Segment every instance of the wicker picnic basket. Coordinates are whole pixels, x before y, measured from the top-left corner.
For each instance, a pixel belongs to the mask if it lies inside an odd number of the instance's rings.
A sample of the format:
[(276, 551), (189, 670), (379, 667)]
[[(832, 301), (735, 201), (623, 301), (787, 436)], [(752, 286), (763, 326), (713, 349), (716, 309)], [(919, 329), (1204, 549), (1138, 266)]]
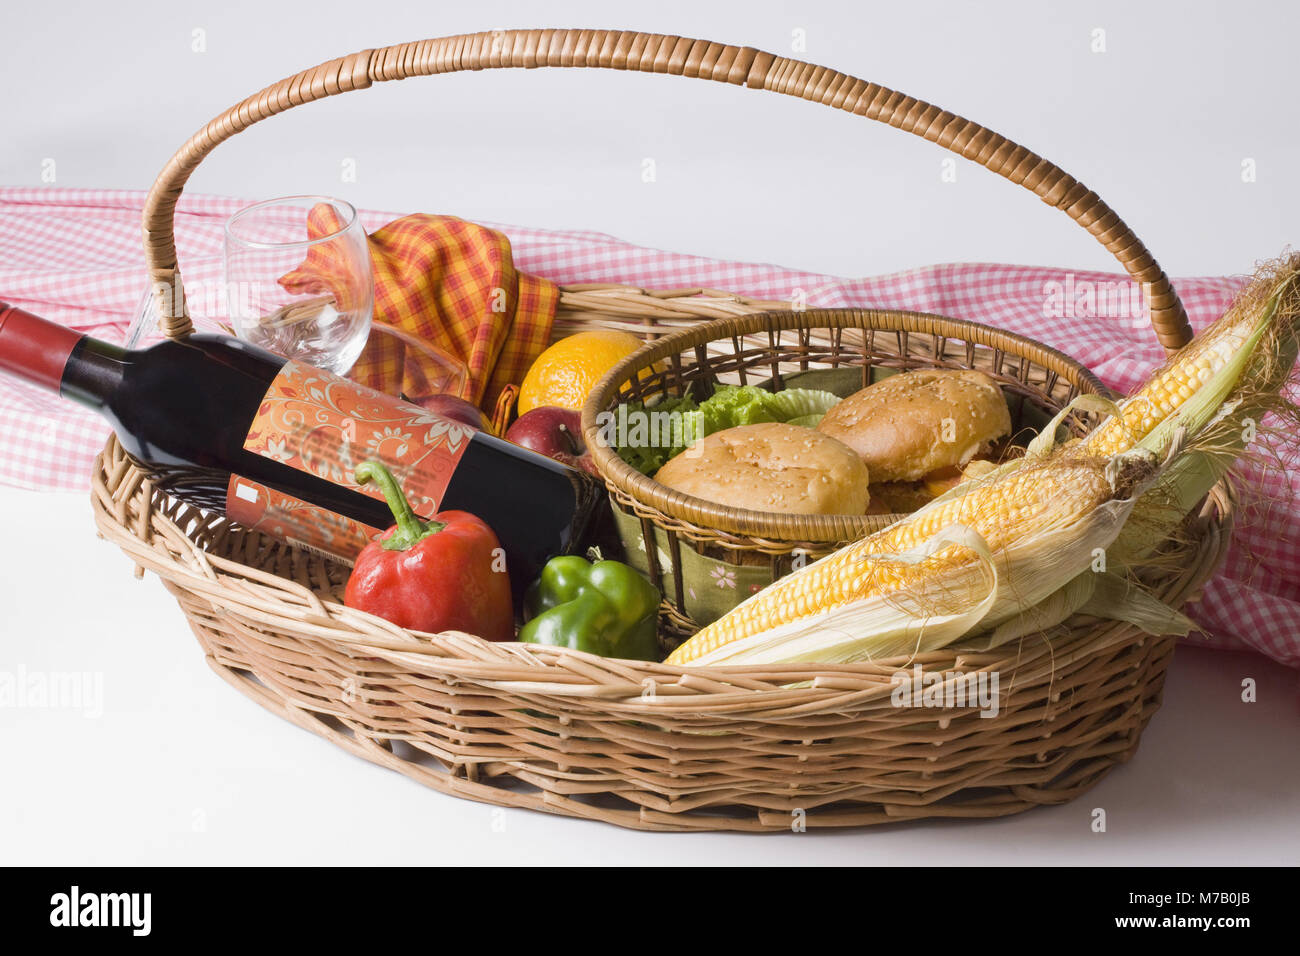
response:
[[(988, 817), (1070, 800), (1131, 754), (1158, 703), (1174, 641), (1146, 637), (1129, 626), (1075, 616), (1058, 630), (988, 654), (952, 649), (907, 659), (838, 666), (678, 667), (600, 658), (545, 646), (489, 643), (468, 634), (416, 635), (341, 604), (346, 569), (201, 512), (157, 491), (112, 438), (96, 462), (92, 495), (97, 527), (143, 570), (155, 571), (179, 602), (214, 671), (263, 706), (351, 752), (447, 793), (502, 806), (528, 808), (651, 830), (761, 830), (858, 825), (930, 817)], [(147, 201), (143, 236), (154, 283), (180, 288), (172, 221), (177, 199), (196, 165), (221, 142), (255, 122), (300, 104), (385, 81), (445, 72), (513, 67), (598, 67), (695, 77), (796, 96), (900, 127), (991, 169), (1065, 212), (1103, 243), (1147, 293), (1156, 334), (1170, 350), (1187, 343), (1190, 328), (1176, 294), (1150, 254), (1103, 201), (1057, 167), (978, 125), (898, 93), (830, 70), (750, 49), (675, 37), (611, 31), (545, 30), (483, 33), (368, 50), (308, 69), (253, 95), (204, 126), (167, 163)], [(1057, 352), (1007, 333), (933, 317), (887, 311), (744, 317), (780, 306), (698, 289), (662, 291), (588, 285), (563, 289), (555, 335), (595, 326), (629, 329), (652, 341), (710, 319), (730, 319), (741, 339), (758, 329), (771, 348), (800, 347), (800, 330), (875, 329), (871, 348), (855, 350), (875, 362), (962, 364), (997, 362), (1009, 384), (1048, 408), (1100, 385), (1087, 371)], [(1191, 599), (1222, 558), (1231, 526), (1232, 498), (1222, 485), (1211, 494), (1174, 553), (1144, 575), (1155, 592), (1175, 606)], [(892, 675), (915, 664), (934, 672), (999, 671), (1003, 691), (999, 716), (983, 719), (974, 707), (937, 710), (891, 706)], [(631, 486), (629, 476), (607, 473), (614, 498), (687, 535), (748, 535), (743, 546), (762, 546), (762, 528), (738, 527)], [(181, 296), (163, 297), (161, 330), (179, 338), (192, 331)], [(679, 356), (690, 344), (674, 338), (664, 351)]]

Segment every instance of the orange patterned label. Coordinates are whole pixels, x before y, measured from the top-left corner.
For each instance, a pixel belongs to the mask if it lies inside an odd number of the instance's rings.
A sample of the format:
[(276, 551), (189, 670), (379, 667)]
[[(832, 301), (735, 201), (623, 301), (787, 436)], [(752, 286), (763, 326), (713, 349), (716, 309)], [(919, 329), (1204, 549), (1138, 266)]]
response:
[(320, 369), (288, 361), (267, 390), (246, 438), (244, 449), (383, 501), (383, 494), (374, 484), (358, 485), (352, 476), (355, 466), (365, 460), (380, 460), (391, 470), (416, 512), (426, 518), (437, 512), (456, 467), (475, 433), (471, 428)]
[(295, 546), (351, 564), (364, 546), (382, 531), (237, 475), (232, 475), (227, 488), (226, 513), (231, 519), (248, 528), (257, 530)]

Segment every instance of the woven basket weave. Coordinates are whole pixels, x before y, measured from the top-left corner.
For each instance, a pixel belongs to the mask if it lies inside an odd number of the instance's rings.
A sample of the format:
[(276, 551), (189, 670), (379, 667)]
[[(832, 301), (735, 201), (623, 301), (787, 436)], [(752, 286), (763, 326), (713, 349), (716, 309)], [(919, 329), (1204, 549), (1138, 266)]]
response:
[[(684, 668), (607, 659), (543, 646), (489, 643), (465, 634), (416, 635), (341, 605), (345, 569), (191, 508), (157, 491), (111, 438), (91, 477), (97, 527), (143, 570), (155, 571), (178, 600), (214, 671), (265, 707), (363, 757), (448, 793), (499, 805), (531, 808), (645, 829), (781, 830), (792, 826), (847, 826), (923, 817), (991, 817), (1070, 799), (1131, 754), (1158, 701), (1173, 641), (1143, 637), (1125, 625), (1077, 617), (1058, 630), (991, 654), (951, 649), (910, 659), (830, 667), (811, 666)], [(1185, 344), (1190, 334), (1181, 304), (1153, 258), (1102, 200), (1055, 166), (978, 125), (872, 83), (751, 49), (667, 36), (577, 30), (495, 32), (398, 45), (333, 60), (274, 84), (213, 119), (178, 151), (159, 176), (145, 208), (145, 248), (154, 283), (180, 289), (172, 220), (177, 199), (194, 168), (216, 145), (253, 123), (301, 103), (403, 77), (498, 67), (597, 67), (677, 74), (787, 93), (889, 123), (942, 145), (1026, 187), (1088, 229), (1146, 289), (1156, 333), (1171, 350)], [(627, 328), (651, 340), (710, 318), (733, 317), (778, 306), (705, 290), (649, 291), (608, 286), (564, 288), (555, 335), (595, 326)], [(1144, 576), (1155, 592), (1175, 606), (1192, 597), (1224, 555), (1233, 509), (1222, 486), (1210, 496), (1175, 554)], [(915, 664), (937, 672), (998, 671), (1003, 692), (998, 717), (984, 720), (975, 708), (898, 708), (890, 702), (894, 674)], [(181, 295), (163, 296), (161, 329), (178, 338), (192, 331)]]

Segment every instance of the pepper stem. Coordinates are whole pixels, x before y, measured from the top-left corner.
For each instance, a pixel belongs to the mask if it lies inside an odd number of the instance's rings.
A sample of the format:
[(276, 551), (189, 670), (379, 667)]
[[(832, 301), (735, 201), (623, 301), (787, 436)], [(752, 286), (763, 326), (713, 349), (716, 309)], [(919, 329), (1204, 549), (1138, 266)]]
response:
[(425, 522), (416, 515), (391, 472), (381, 461), (369, 460), (355, 466), (354, 479), (360, 486), (372, 481), (380, 488), (387, 503), (394, 516), (396, 528), (387, 538), (381, 540), (382, 547), (386, 550), (402, 551), (407, 550), (426, 537), (439, 532), (445, 527), (444, 523), (433, 521)]

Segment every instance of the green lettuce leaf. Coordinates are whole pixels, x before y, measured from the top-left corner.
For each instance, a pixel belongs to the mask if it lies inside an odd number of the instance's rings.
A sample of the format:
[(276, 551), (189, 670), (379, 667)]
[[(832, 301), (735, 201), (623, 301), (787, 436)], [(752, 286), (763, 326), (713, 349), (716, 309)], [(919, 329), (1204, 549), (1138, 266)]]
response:
[(792, 424), (804, 424), (799, 419), (815, 418), (814, 424), (841, 399), (833, 392), (807, 389), (791, 388), (768, 396), (767, 407), (776, 420)]
[(828, 409), (841, 400), (831, 392), (803, 389), (788, 389), (774, 394), (756, 386), (720, 385), (711, 397), (697, 404), (688, 396), (668, 398), (649, 404), (627, 403), (627, 415), (629, 422), (642, 414), (669, 413), (670, 419), (656, 419), (671, 422), (671, 427), (645, 428), (638, 432), (630, 428), (616, 445), (618, 453), (629, 465), (647, 475), (652, 474), (670, 459), (704, 436), (736, 426), (772, 422), (783, 422), (809, 427), (815, 426)]

